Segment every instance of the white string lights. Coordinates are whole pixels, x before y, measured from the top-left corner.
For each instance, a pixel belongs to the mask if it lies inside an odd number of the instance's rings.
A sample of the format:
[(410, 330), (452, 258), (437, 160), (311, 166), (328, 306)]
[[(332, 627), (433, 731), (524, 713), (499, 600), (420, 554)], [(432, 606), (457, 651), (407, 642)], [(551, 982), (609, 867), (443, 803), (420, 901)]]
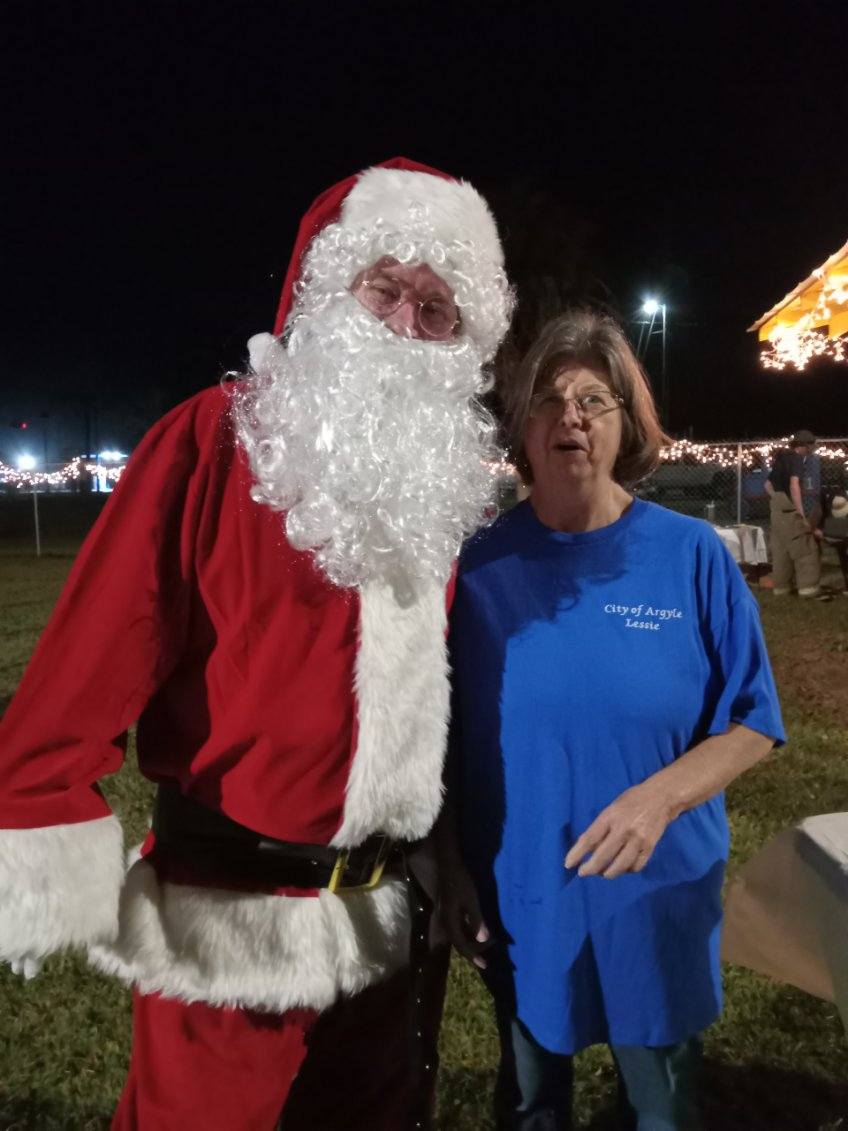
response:
[[(739, 463), (746, 469), (759, 466), (770, 466), (774, 452), (789, 445), (790, 437), (777, 440), (734, 443), (698, 443), (683, 439), (675, 440), (661, 451), (660, 458), (662, 463), (691, 463), (716, 465), (721, 468), (732, 469)], [(848, 462), (848, 447), (837, 441), (823, 441), (816, 445), (815, 452), (821, 459)]]
[(826, 328), (836, 307), (848, 308), (848, 281), (845, 277), (829, 278), (820, 267), (812, 273), (823, 281), (815, 306), (811, 311), (802, 315), (791, 325), (778, 323), (768, 334), (767, 345), (759, 357), (763, 368), (781, 370), (791, 365), (801, 372), (815, 358), (824, 357), (839, 362), (848, 360), (848, 336), (829, 337)]
[[(671, 444), (661, 450), (660, 459), (662, 463), (671, 464), (685, 463), (717, 466), (722, 469), (734, 469), (739, 462), (744, 469), (761, 466), (770, 466), (775, 451), (789, 445), (789, 437), (773, 441), (702, 443), (681, 439), (673, 440)], [(16, 469), (0, 461), (0, 486), (10, 486), (23, 491), (52, 489), (62, 490), (79, 481), (83, 475), (107, 479), (114, 487), (126, 465), (126, 461), (109, 465), (89, 460), (82, 456), (77, 456), (62, 468), (51, 472)], [(848, 445), (838, 441), (821, 441), (814, 451), (822, 459), (848, 463)], [(509, 478), (517, 475), (516, 469), (507, 461), (487, 463), (488, 470), (496, 479)]]
[(51, 471), (42, 471), (26, 468), (14, 468), (0, 460), (0, 485), (8, 485), (20, 490), (66, 489), (70, 484), (78, 482), (86, 474), (101, 480), (105, 479), (114, 486), (126, 466), (126, 461), (111, 463), (93, 461), (83, 456), (77, 456), (62, 468)]

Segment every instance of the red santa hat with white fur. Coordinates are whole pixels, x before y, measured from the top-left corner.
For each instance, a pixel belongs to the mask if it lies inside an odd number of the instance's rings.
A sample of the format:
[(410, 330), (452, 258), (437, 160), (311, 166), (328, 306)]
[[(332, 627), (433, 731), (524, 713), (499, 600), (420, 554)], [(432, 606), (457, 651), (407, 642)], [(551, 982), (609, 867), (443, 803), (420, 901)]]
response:
[(492, 357), (507, 327), (513, 301), (503, 272), (503, 253), (494, 218), (484, 199), (470, 184), (425, 165), (398, 156), (342, 181), (318, 196), (301, 222), (278, 308), (274, 332), (279, 335), (297, 308), (298, 292), (310, 283), (310, 258), (317, 244), (334, 237), (339, 276), (334, 283), (348, 286), (357, 272), (384, 254), (392, 254), (402, 262), (425, 261), (452, 286), (462, 314), (464, 331), (480, 348), (484, 361)]

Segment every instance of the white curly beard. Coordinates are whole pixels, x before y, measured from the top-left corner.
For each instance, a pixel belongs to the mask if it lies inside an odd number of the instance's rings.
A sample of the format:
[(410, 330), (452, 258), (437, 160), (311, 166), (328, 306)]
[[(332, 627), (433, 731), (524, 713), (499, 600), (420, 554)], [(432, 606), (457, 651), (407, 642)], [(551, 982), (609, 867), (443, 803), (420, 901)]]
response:
[(295, 548), (312, 550), (321, 569), (339, 587), (355, 587), (374, 580), (390, 584), (400, 602), (412, 601), (421, 583), (445, 583), (463, 538), (480, 526), (493, 504), (496, 484), (490, 465), (499, 459), (493, 420), (475, 399), (484, 387), (480, 349), (467, 336), (448, 343), (412, 340), (397, 336), (367, 312), (345, 291), (302, 306), (285, 347), (268, 335), (251, 340), (252, 369), (236, 402), (237, 431), (255, 476), (254, 498), (285, 513), (286, 536)]

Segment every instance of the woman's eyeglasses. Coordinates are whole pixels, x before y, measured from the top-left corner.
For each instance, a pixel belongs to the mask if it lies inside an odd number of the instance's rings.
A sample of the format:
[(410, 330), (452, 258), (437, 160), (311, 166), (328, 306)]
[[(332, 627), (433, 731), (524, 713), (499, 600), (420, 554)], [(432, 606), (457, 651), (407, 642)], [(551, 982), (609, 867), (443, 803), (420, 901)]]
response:
[(583, 419), (593, 419), (623, 407), (624, 399), (608, 390), (598, 389), (590, 390), (577, 396), (567, 397), (560, 390), (550, 389), (536, 394), (530, 399), (529, 414), (532, 418), (558, 419), (564, 414), (568, 404), (573, 404)]

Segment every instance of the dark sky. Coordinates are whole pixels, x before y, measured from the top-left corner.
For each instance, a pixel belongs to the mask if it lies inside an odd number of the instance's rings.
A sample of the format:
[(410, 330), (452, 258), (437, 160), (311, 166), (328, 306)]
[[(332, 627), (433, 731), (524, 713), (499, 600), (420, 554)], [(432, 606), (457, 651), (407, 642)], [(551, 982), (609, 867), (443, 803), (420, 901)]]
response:
[[(270, 325), (298, 219), (316, 193), (352, 171), (400, 153), (469, 178), (493, 200), (527, 308), (539, 279), (550, 279), (564, 300), (604, 293), (626, 319), (649, 291), (668, 301), (672, 428), (706, 438), (771, 435), (804, 426), (828, 436), (848, 434), (848, 371), (831, 366), (804, 375), (763, 373), (747, 326), (848, 238), (848, 4), (819, 2), (605, 4), (464, 4), (340, 3), (333, 9), (301, 3), (44, 4), (27, 0), (4, 7), (7, 34), (0, 73), (6, 198), (0, 363), (7, 419), (50, 413), (45, 423), (51, 445), (80, 450), (85, 412), (97, 423), (93, 444), (129, 444), (161, 411), (243, 362), (245, 338)], [(0, 455), (15, 439), (0, 417)]]

